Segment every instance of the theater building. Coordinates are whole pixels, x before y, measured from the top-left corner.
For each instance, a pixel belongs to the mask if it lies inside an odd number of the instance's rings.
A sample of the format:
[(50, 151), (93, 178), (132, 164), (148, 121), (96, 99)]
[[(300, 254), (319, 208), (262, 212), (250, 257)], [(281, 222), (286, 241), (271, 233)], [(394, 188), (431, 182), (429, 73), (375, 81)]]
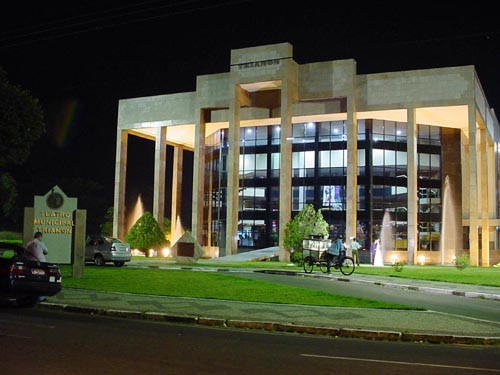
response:
[[(125, 190), (128, 136), (144, 137), (155, 142), (153, 194), (153, 213), (160, 223), (164, 217), (166, 145), (174, 146), (171, 227), (176, 228), (181, 203), (192, 205), (192, 232), (209, 256), (228, 255), (249, 249), (269, 247), (279, 241), (280, 259), (288, 259), (283, 246), (285, 224), (308, 203), (321, 210), (332, 231), (344, 234), (346, 238), (356, 237), (366, 248), (381, 233), (384, 215), (390, 224), (390, 250), (383, 255), (386, 263), (397, 260), (411, 263), (450, 264), (462, 251), (470, 255), (472, 265), (486, 266), (499, 262), (500, 218), (500, 127), (493, 110), (489, 107), (474, 67), (467, 66), (358, 75), (354, 59), (300, 64), (294, 61), (292, 45), (285, 43), (232, 50), (228, 72), (197, 77), (195, 91), (182, 93), (120, 100), (118, 113), (114, 215), (114, 236), (125, 237)], [(183, 152), (194, 152), (192, 202), (181, 202)]]

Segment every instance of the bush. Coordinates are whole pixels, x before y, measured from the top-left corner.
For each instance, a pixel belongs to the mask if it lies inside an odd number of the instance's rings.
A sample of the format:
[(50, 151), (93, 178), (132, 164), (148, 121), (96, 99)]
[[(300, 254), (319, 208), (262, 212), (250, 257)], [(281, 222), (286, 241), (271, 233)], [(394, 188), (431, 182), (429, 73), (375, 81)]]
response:
[(300, 264), (302, 264), (302, 240), (312, 234), (321, 235), (326, 239), (328, 236), (328, 224), (324, 219), (320, 209), (315, 212), (313, 205), (307, 204), (297, 215), (286, 224), (284, 242), (284, 246), (286, 250), (290, 251), (292, 259), (296, 259), (299, 255), (292, 255), (295, 253), (300, 252)]
[(466, 254), (462, 254), (455, 259), (455, 267), (461, 271), (470, 266), (470, 259), (468, 255)]
[(291, 262), (299, 266), (302, 266), (303, 264), (303, 254), (302, 250), (298, 250), (291, 252)]
[(146, 211), (136, 222), (129, 231), (125, 239), (130, 245), (132, 249), (137, 249), (145, 253), (146, 256), (150, 255), (148, 249), (153, 249), (158, 250), (166, 244), (166, 239), (157, 222), (150, 212)]
[(397, 262), (392, 265), (393, 269), (397, 272), (402, 272), (403, 269), (406, 264), (405, 262)]

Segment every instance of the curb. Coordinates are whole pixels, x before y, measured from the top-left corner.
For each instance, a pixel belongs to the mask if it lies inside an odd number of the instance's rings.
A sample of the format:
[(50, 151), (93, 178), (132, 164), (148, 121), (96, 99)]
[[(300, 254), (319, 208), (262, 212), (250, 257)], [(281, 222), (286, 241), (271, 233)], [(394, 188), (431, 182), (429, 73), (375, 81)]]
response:
[(393, 283), (364, 280), (351, 279), (340, 276), (329, 276), (318, 274), (307, 274), (295, 271), (277, 270), (256, 270), (253, 272), (280, 275), (306, 277), (310, 277), (318, 279), (333, 280), (343, 282), (350, 282), (354, 284), (367, 284), (385, 287), (416, 291), (439, 294), (459, 296), (469, 298), (477, 298), (491, 300), (496, 300), (500, 301), (500, 295), (480, 292), (471, 292), (433, 287), (421, 286), (414, 286), (406, 284)]
[(500, 345), (500, 338), (492, 337), (484, 337), (444, 335), (390, 331), (383, 331), (360, 329), (309, 326), (286, 323), (232, 319), (225, 319), (191, 316), (180, 316), (157, 312), (147, 312), (107, 309), (43, 302), (39, 304), (39, 308), (57, 311), (122, 318), (151, 321), (199, 325), (213, 327), (255, 330), (262, 330), (272, 332), (281, 332), (301, 334), (307, 334), (346, 338), (353, 338), (382, 341), (423, 342), (437, 344), (486, 345)]

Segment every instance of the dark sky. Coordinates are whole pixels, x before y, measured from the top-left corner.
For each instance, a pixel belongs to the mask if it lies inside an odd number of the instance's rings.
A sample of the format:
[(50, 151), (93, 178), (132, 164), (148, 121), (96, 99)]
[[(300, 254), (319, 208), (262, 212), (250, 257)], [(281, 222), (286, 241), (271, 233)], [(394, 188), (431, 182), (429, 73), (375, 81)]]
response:
[[(15, 173), (20, 189), (20, 206), (31, 204), (32, 194), (43, 194), (55, 182), (68, 191), (76, 191), (84, 185), (92, 193), (92, 198), (81, 199), (79, 205), (89, 209), (89, 216), (98, 216), (102, 213), (96, 207), (112, 206), (117, 109), (119, 99), (189, 91), (195, 91), (196, 75), (225, 72), (229, 70), (230, 49), (289, 41), (294, 47), (295, 60), (299, 63), (355, 58), (359, 74), (414, 69), (468, 65), (475, 65), (490, 105), (500, 109), (500, 21), (489, 3), (470, 3), (466, 8), (453, 3), (400, 2), (395, 4), (374, 2), (368, 7), (362, 1), (348, 7), (340, 2), (302, 2), (300, 6), (291, 5), (292, 1), (140, 1), (136, 2), (112, 1), (86, 2), (82, 4), (18, 1), (0, 14), (0, 64), (7, 71), (9, 80), (25, 87), (41, 100), (47, 122), (47, 133), (35, 148), (29, 161)], [(152, 147), (149, 142), (134, 140), (130, 146), (130, 158), (129, 179), (152, 181)], [(152, 204), (147, 196), (146, 205)]]

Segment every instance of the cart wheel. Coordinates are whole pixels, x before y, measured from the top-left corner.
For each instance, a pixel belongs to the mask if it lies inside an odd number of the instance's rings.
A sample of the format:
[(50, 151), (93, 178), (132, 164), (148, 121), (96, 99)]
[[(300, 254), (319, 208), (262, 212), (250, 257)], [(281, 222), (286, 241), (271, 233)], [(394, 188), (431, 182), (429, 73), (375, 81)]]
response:
[(307, 273), (311, 273), (313, 269), (314, 265), (314, 258), (310, 256), (307, 256), (303, 261), (303, 267), (305, 272)]
[(351, 275), (354, 272), (355, 268), (355, 264), (353, 258), (349, 257), (345, 257), (340, 265), (340, 269), (341, 273), (347, 276)]

